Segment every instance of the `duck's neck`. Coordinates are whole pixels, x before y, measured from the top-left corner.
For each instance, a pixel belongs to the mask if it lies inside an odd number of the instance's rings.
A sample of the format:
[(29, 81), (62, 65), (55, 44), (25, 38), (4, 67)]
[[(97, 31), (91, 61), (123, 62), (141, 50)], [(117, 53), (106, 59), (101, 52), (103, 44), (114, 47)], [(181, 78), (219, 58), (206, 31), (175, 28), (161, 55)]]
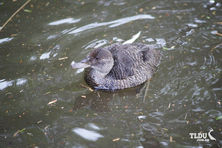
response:
[(85, 74), (85, 79), (88, 84), (92, 87), (93, 87), (93, 88), (98, 86), (101, 85), (105, 84), (106, 78), (106, 74), (100, 72), (94, 69), (90, 68), (88, 69), (87, 70)]
[(105, 78), (107, 74), (108, 73), (103, 73), (94, 69), (91, 71), (91, 76), (92, 78), (95, 82), (100, 83), (105, 80)]

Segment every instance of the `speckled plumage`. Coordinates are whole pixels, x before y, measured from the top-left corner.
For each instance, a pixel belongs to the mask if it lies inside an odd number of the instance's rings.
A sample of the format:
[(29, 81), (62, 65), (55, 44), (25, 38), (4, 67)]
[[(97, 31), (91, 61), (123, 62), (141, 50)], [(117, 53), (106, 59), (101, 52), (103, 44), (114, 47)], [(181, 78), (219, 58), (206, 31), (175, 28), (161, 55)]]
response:
[[(88, 62), (92, 65), (85, 69), (85, 80), (89, 86), (95, 89), (112, 90), (116, 90), (128, 88), (136, 86), (141, 84), (150, 79), (160, 63), (161, 54), (159, 50), (153, 49), (152, 46), (140, 43), (135, 43), (129, 44), (124, 45), (120, 44), (113, 44), (109, 46), (103, 48), (99, 48), (92, 51), (88, 57)], [(100, 60), (103, 59), (104, 61)]]

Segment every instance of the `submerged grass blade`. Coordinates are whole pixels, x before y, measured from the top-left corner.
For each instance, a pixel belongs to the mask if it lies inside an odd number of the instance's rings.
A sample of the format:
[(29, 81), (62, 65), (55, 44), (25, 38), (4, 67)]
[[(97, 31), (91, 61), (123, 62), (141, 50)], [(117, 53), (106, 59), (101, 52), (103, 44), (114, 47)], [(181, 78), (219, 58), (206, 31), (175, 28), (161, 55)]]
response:
[(219, 116), (215, 119), (218, 120), (222, 119), (222, 116)]

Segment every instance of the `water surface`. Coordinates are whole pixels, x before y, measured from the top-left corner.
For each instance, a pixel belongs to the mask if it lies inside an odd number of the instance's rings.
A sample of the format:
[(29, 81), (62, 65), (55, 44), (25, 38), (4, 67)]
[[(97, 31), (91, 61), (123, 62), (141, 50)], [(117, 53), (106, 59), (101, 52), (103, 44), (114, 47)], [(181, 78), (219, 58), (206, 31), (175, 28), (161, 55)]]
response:
[[(61, 1), (40, 1), (34, 0), (25, 7), (26, 11), (21, 11), (0, 33), (0, 142), (0, 147), (65, 147), (69, 148), (102, 147), (134, 147), (138, 148), (155, 147), (171, 148), (176, 147), (196, 148), (209, 147), (222, 147), (222, 120), (217, 117), (222, 117), (222, 41), (221, 37), (222, 23), (221, 1), (212, 0), (179, 0), (173, 1), (167, 0), (129, 1), (125, 0), (73, 1), (69, 0)], [(156, 44), (162, 46), (163, 57), (160, 67), (150, 82), (148, 93), (144, 99), (145, 90), (143, 86), (116, 92), (92, 92), (86, 88), (82, 73), (71, 69), (70, 62), (78, 61), (85, 57), (93, 48), (103, 47), (112, 43), (123, 42), (129, 39), (138, 32), (142, 32), (136, 41), (148, 44)], [(25, 1), (9, 1), (0, 3), (0, 24), (4, 23)], [(190, 138), (190, 133), (207, 133), (213, 128), (212, 136), (217, 140), (202, 141), (202, 142)]]

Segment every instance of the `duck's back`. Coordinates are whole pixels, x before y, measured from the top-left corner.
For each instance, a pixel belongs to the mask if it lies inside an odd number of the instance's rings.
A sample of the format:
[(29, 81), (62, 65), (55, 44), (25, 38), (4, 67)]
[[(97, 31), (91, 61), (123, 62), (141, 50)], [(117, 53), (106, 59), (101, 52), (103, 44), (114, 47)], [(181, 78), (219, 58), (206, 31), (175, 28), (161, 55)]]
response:
[(140, 43), (135, 43), (133, 44), (128, 44), (124, 45), (120, 44), (114, 44), (110, 46), (106, 47), (113, 55), (114, 61), (114, 65), (112, 69), (108, 75), (106, 76), (113, 79), (120, 80), (126, 79), (131, 77), (138, 78), (132, 81), (141, 81), (141, 83), (145, 82), (147, 79), (151, 78), (152, 75), (155, 71), (160, 62), (160, 51), (158, 50), (153, 49), (151, 46)]

